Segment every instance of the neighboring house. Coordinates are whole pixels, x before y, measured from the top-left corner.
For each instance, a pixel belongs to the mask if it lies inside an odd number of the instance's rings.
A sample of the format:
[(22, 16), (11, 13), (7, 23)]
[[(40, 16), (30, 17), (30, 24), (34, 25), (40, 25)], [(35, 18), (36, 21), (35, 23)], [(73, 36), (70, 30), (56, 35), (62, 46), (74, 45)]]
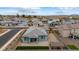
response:
[(4, 24), (5, 26), (4, 21), (0, 21), (0, 25), (3, 26)]
[(61, 25), (57, 27), (59, 32), (63, 37), (67, 37), (71, 35), (70, 34), (76, 35), (77, 33), (79, 36), (79, 23), (75, 23), (77, 24), (69, 24)]
[(28, 22), (27, 20), (22, 20), (18, 22), (19, 24), (19, 26), (26, 26)]
[(18, 22), (12, 21), (0, 21), (0, 24), (4, 26), (15, 26), (19, 24)]
[(43, 24), (48, 24), (48, 19), (44, 18), (41, 20)]
[(57, 27), (59, 32), (62, 37), (68, 37), (70, 33), (69, 27), (66, 25), (61, 25)]
[(19, 24), (18, 22), (8, 21), (6, 21), (4, 22), (5, 26), (15, 26)]
[(64, 24), (74, 24), (75, 22), (75, 20), (73, 19), (68, 18), (64, 18), (62, 22)]
[(79, 19), (75, 19), (75, 23), (79, 23)]
[(13, 21), (15, 21), (21, 23), (22, 22), (26, 22), (28, 20), (24, 18), (19, 18), (15, 17), (15, 18), (10, 19)]
[(23, 23), (19, 23), (18, 26), (28, 26), (27, 22), (21, 22)]
[(22, 42), (37, 42), (47, 40), (48, 36), (47, 32), (43, 29), (38, 27), (33, 27), (35, 26), (31, 27), (23, 34), (22, 39), (21, 37)]
[(32, 22), (33, 22), (33, 26), (44, 26), (44, 24), (38, 19), (33, 19)]
[(62, 24), (60, 23), (60, 19), (51, 19), (53, 20), (48, 20), (48, 26), (52, 27), (53, 26)]
[(12, 20), (8, 20), (0, 21), (0, 25), (7, 26), (26, 26), (27, 24), (27, 20), (17, 19), (10, 19)]
[(4, 20), (0, 18), (0, 21), (2, 21)]

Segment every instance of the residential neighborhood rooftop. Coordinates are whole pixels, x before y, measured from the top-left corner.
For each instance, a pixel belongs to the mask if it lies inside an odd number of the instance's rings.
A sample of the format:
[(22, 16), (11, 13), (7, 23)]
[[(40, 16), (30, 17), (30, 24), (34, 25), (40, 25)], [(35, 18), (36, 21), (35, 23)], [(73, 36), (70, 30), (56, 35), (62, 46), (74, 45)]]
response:
[(33, 37), (37, 37), (39, 35), (47, 35), (47, 32), (42, 28), (36, 27), (32, 26), (34, 27), (31, 27), (28, 29), (27, 30), (23, 35), (23, 37), (27, 37), (27, 36), (31, 37), (32, 36)]

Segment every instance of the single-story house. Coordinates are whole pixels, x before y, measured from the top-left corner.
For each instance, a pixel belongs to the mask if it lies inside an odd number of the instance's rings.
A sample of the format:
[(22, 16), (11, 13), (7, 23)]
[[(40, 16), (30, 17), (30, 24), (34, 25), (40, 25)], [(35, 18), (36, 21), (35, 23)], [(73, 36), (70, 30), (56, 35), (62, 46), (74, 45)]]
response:
[(33, 26), (44, 26), (44, 24), (38, 19), (33, 19), (32, 22), (33, 22)]
[(75, 34), (73, 35), (79, 34), (79, 23), (75, 23), (77, 24), (71, 24), (59, 25), (57, 28), (59, 32), (63, 37), (67, 37), (71, 34)]
[(8, 21), (1, 21), (0, 24), (4, 26), (15, 26), (19, 24), (18, 22)]
[(48, 20), (48, 26), (53, 27), (51, 26), (60, 25), (61, 24), (60, 19), (51, 19), (53, 20)]
[(43, 24), (48, 24), (48, 19), (44, 18), (41, 20)]
[(42, 28), (31, 26), (33, 27), (31, 27), (28, 29), (27, 30), (23, 35), (21, 39), (23, 43), (24, 42), (36, 42), (43, 41), (48, 39), (48, 35), (46, 31)]
[(27, 21), (25, 20), (2, 20), (4, 21), (0, 21), (0, 25), (5, 26), (26, 26), (27, 25)]
[(11, 21), (0, 21), (0, 24), (4, 26), (23, 26), (27, 25), (27, 22), (23, 22)]
[(75, 23), (79, 23), (79, 19), (75, 19)]
[(68, 18), (64, 18), (62, 21), (62, 24), (74, 24), (75, 22), (75, 20), (73, 19)]

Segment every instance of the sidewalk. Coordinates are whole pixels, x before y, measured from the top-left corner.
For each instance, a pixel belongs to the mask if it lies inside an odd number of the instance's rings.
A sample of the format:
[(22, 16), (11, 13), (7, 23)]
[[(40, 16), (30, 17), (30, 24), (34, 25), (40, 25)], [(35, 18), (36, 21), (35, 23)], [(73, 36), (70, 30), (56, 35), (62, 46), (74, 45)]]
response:
[(5, 34), (11, 30), (9, 29), (5, 31), (1, 34), (0, 35), (1, 36)]

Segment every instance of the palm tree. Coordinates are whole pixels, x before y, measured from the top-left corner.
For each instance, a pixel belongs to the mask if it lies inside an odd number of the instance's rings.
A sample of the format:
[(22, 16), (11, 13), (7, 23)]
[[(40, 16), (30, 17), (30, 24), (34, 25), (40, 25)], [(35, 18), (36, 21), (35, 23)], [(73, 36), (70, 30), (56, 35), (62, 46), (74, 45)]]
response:
[(49, 28), (48, 32), (49, 30), (49, 33), (52, 33), (52, 28)]

